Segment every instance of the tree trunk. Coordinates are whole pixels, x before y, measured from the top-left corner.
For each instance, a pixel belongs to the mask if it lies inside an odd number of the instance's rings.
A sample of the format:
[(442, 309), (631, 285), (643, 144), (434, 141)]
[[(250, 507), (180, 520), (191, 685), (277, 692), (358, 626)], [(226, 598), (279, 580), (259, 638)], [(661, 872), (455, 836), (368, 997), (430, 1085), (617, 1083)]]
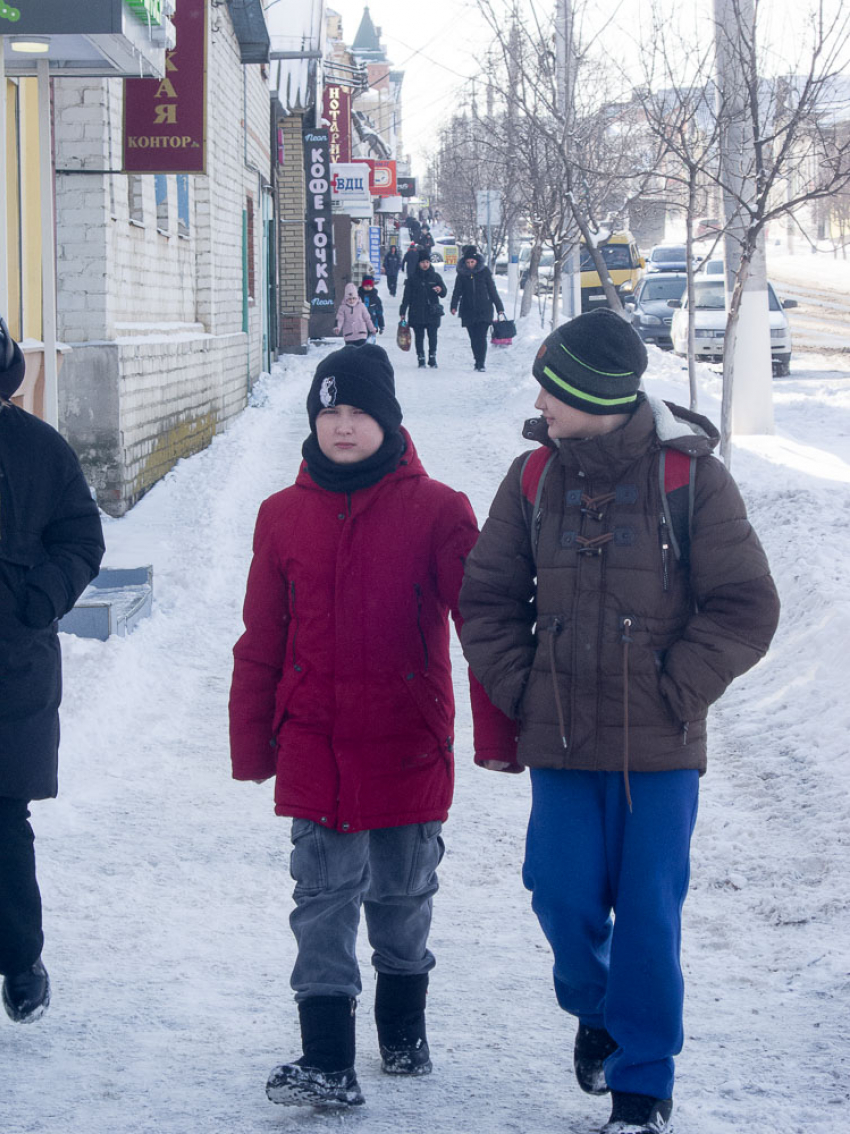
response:
[(528, 274), (524, 285), (520, 313), (521, 318), (526, 317), (530, 312), (536, 288), (538, 277), (538, 269), (542, 253), (542, 241), (535, 241), (530, 254)]
[(749, 272), (751, 259), (755, 249), (748, 245), (744, 250), (731, 298), (724, 335), (720, 454), (727, 468), (731, 472), (732, 452), (732, 405), (735, 375), (734, 370), (735, 345), (738, 327), (740, 310), (744, 288)]

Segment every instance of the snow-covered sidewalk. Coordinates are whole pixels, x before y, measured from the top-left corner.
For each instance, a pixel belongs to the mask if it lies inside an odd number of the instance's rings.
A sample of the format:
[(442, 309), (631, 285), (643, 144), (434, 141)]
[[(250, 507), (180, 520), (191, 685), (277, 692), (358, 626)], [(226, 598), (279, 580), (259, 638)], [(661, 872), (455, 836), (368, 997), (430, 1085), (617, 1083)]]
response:
[[(154, 564), (155, 612), (130, 638), (102, 644), (63, 636), (66, 673), (60, 798), (33, 808), (54, 1002), (43, 1022), (27, 1027), (0, 1026), (0, 1055), (7, 1080), (0, 1118), (2, 1134), (185, 1134), (350, 1128), (373, 1134), (591, 1134), (607, 1116), (607, 1101), (584, 1097), (571, 1079), (572, 1022), (558, 1011), (551, 989), (549, 954), (520, 881), (529, 781), (474, 769), (463, 660), (455, 646), (458, 695), (457, 786), (431, 941), (438, 960), (428, 1001), (435, 1074), (425, 1080), (397, 1082), (380, 1073), (371, 1010), (374, 986), (364, 940), (358, 1067), (367, 1107), (342, 1119), (290, 1112), (267, 1103), (263, 1087), (270, 1066), (298, 1053), (296, 1018), (288, 983), (294, 945), (289, 931), (288, 822), (273, 816), (270, 787), (232, 783), (227, 748), (227, 692), (256, 512), (261, 499), (294, 479), (306, 426), (304, 399), (319, 352), (282, 363), (257, 389), (253, 405), (201, 455), (182, 463), (124, 519), (106, 524), (109, 565)], [(777, 384), (777, 437), (741, 440), (734, 468), (770, 557), (785, 607), (772, 654), (732, 689), (712, 719), (710, 760), (695, 837), (693, 880), (685, 911), (686, 1045), (678, 1064), (675, 1119), (678, 1134), (844, 1134), (850, 1102), (850, 763), (847, 759), (850, 524), (850, 378), (832, 374)], [(536, 395), (529, 363), (542, 336), (537, 321), (526, 320), (514, 348), (489, 354), (486, 375), (474, 374), (466, 335), (450, 316), (443, 321), (438, 371), (422, 371), (392, 343), (398, 301), (386, 300), (389, 350), (407, 423), (429, 473), (467, 492), (481, 520), (512, 457), (525, 446), (519, 431)], [(681, 403), (688, 397), (681, 362), (653, 351), (649, 387)], [(703, 411), (716, 418), (718, 377), (705, 370)]]

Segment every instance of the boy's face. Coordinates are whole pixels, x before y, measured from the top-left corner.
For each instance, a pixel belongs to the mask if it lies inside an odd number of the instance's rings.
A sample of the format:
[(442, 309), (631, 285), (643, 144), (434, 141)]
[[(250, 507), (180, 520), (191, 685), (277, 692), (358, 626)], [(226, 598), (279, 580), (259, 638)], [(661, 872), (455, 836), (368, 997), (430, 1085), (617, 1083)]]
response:
[(551, 439), (568, 439), (587, 438), (611, 432), (620, 427), (629, 419), (630, 414), (593, 415), (577, 409), (561, 401), (542, 388), (534, 404), (548, 424), (548, 434)]
[(362, 286), (363, 286), (364, 290), (369, 291), (371, 291), (374, 285), (370, 282), (364, 282)]
[(320, 410), (316, 420), (316, 430), (319, 446), (323, 454), (334, 463), (353, 464), (364, 460), (376, 453), (384, 439), (384, 431), (375, 419), (360, 409), (346, 404)]

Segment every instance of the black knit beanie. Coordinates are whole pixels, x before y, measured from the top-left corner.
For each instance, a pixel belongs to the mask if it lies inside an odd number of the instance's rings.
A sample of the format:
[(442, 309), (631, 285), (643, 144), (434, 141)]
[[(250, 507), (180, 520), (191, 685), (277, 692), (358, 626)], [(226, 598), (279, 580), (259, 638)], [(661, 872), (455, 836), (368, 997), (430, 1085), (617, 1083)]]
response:
[(387, 354), (379, 345), (365, 344), (359, 347), (347, 346), (328, 355), (317, 367), (307, 400), (307, 409), (311, 431), (315, 431), (316, 418), (322, 409), (344, 404), (359, 408), (375, 419), (387, 434), (397, 432), (402, 422), (402, 410), (395, 396), (394, 371)]
[(641, 339), (627, 322), (607, 307), (583, 314), (560, 326), (545, 339), (538, 352), (532, 368), (533, 375), (546, 391), (566, 404), (590, 414), (601, 415), (628, 413), (635, 408), (641, 377), (648, 363), (647, 352)]
[(476, 247), (471, 245), (463, 246), (461, 258), (465, 260), (469, 258), (476, 258), (478, 254)]

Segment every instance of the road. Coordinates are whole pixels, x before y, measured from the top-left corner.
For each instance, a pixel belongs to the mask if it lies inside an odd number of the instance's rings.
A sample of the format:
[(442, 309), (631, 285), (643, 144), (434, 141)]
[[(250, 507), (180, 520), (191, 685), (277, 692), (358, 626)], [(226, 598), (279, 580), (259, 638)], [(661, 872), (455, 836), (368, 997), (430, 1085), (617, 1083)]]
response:
[(850, 352), (850, 298), (846, 291), (823, 287), (816, 288), (808, 284), (800, 285), (771, 270), (771, 278), (783, 299), (795, 299), (800, 306), (788, 310), (795, 351), (821, 350)]

